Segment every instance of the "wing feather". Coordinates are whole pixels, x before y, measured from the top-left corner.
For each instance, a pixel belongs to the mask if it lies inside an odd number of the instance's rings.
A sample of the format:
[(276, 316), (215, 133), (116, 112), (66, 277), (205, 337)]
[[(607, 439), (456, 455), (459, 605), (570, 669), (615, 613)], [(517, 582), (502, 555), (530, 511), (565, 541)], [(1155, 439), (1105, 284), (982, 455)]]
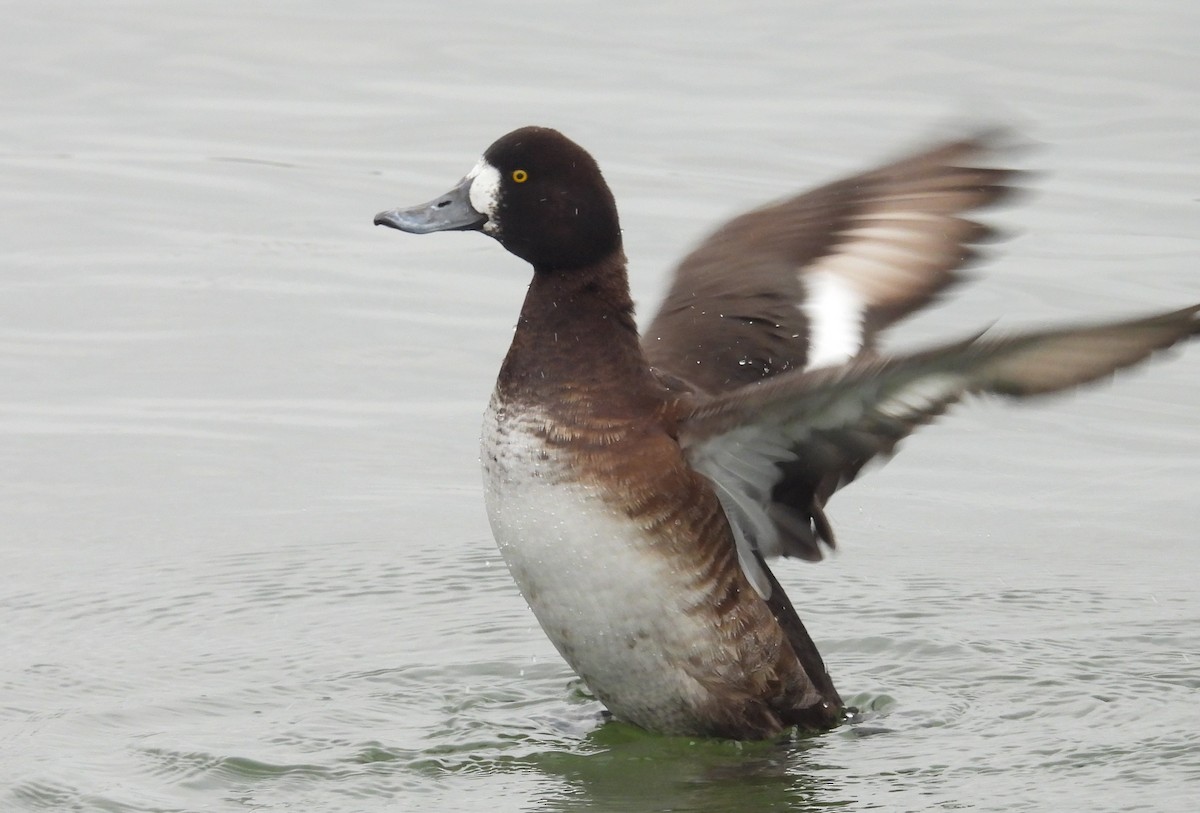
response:
[(962, 217), (963, 213), (994, 203), (1009, 194), (1018, 172), (987, 166), (1006, 145), (1002, 133), (992, 131), (942, 145), (735, 218), (718, 229), (679, 264), (665, 302), (644, 333), (643, 345), (651, 364), (709, 393), (723, 392), (780, 372), (841, 363), (872, 347), (880, 330), (924, 305), (960, 278), (959, 270), (976, 257), (974, 245), (995, 235), (993, 229)]
[(822, 509), (827, 499), (873, 458), (891, 455), (899, 441), (969, 394), (994, 394), (1018, 399), (1055, 393), (1109, 377), (1159, 351), (1200, 334), (1200, 305), (1185, 309), (1127, 321), (998, 337), (985, 335), (904, 357), (864, 360), (842, 367), (786, 374), (721, 395), (696, 400), (680, 424), (680, 441), (691, 464), (717, 484), (723, 500), (737, 506), (730, 521), (742, 524), (737, 537), (743, 562), (754, 553), (821, 558), (820, 542), (832, 547), (833, 537)]

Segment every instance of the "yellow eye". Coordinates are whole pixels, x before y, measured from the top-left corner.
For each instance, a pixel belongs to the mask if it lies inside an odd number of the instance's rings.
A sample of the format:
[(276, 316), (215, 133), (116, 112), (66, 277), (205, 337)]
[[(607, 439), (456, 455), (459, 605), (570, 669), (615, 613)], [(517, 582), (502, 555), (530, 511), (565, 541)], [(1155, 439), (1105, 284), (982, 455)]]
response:
[(513, 171), (511, 176), (513, 181), (517, 183), (524, 183), (528, 178), (528, 173), (522, 169), (518, 169)]

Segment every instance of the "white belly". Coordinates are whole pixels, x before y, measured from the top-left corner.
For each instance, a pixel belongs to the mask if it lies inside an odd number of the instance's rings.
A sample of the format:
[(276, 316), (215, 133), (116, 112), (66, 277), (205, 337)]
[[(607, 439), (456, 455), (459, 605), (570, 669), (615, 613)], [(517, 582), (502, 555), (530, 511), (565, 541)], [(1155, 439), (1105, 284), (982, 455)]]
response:
[(694, 587), (694, 575), (662, 556), (634, 521), (601, 499), (595, 488), (578, 481), (564, 459), (546, 447), (538, 433), (546, 422), (536, 416), (502, 415), (494, 397), (485, 417), (482, 440), (482, 459), (487, 510), (496, 542), (525, 599), (556, 648), (614, 714), (641, 725), (663, 731), (679, 729), (708, 692), (681, 668), (692, 658), (706, 659), (716, 637), (701, 613), (689, 612), (707, 599)]

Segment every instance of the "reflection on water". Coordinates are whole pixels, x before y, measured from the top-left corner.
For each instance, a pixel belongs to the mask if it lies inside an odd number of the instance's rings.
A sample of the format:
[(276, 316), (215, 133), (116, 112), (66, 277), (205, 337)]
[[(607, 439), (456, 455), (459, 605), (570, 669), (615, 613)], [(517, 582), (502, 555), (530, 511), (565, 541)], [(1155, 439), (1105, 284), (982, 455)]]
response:
[(537, 628), (493, 549), (478, 491), (478, 421), (522, 298), (526, 269), (489, 242), (464, 234), (402, 244), (370, 227), (374, 211), (442, 190), (497, 135), (525, 122), (557, 125), (596, 152), (619, 198), (637, 298), (650, 313), (673, 259), (721, 217), (899, 150), (950, 119), (1014, 121), (1045, 146), (1023, 160), (1051, 170), (1030, 199), (994, 218), (1018, 235), (945, 306), (898, 331), (899, 344), (969, 333), (999, 318), (1006, 325), (1157, 310), (1196, 300), (1197, 88), (1194, 14), (1186, 4), (993, 4), (983, 9), (909, 0), (859, 12), (791, 3), (570, 7), (293, 2), (285, 12), (242, 5), (109, 0), (79, 7), (16, 3), (0, 34), (11, 68), (0, 77), (0, 543), (0, 788), (3, 810), (396, 810), (805, 810), (818, 808), (1190, 811), (1199, 773), (1197, 570), (1200, 354), (1191, 351), (1104, 390), (1022, 411), (975, 404), (910, 442), (897, 461), (858, 482), (833, 504), (843, 552), (822, 566), (782, 565), (780, 575), (863, 721), (821, 737), (754, 746), (651, 737), (601, 716)]

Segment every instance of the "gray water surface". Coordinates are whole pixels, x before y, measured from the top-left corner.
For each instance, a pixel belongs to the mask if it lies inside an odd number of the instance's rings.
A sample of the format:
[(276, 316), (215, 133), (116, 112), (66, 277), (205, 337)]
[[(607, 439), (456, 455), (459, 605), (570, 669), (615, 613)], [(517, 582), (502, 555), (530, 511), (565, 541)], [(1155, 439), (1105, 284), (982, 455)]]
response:
[(492, 548), (476, 468), (478, 424), (529, 277), (524, 265), (478, 234), (411, 237), (370, 226), (375, 211), (428, 199), (456, 181), (495, 137), (523, 123), (554, 125), (593, 150), (618, 196), (640, 312), (652, 314), (674, 259), (723, 217), (974, 124), (1009, 123), (1040, 146), (1013, 159), (1039, 171), (1034, 194), (991, 218), (1014, 233), (968, 287), (890, 337), (898, 348), (1000, 327), (1148, 312), (1200, 301), (1200, 11), (1190, 2), (612, 3), (180, 2), (17, 2), (6, 5), (0, 42), (0, 534), (0, 809), (19, 811), (465, 810), (740, 811), (796, 810), (1189, 811), (1200, 797), (1200, 421), (1200, 347), (1070, 398), (1020, 408), (974, 402), (926, 430), (832, 502), (842, 550), (829, 562), (776, 568), (847, 698), (868, 711), (866, 723), (784, 746), (663, 739), (599, 720), (599, 710), (541, 634)]

